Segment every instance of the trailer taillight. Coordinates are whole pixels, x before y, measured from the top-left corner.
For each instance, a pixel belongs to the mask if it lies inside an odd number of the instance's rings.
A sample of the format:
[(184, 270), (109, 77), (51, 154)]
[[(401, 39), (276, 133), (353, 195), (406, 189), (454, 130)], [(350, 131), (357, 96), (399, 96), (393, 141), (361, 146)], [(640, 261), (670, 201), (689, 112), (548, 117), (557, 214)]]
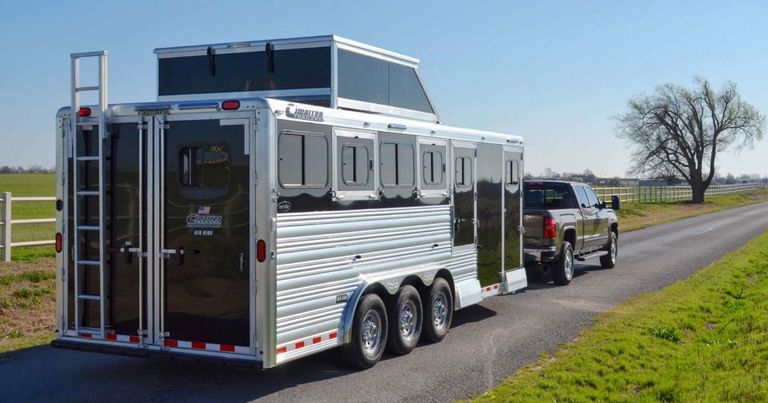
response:
[(225, 110), (238, 110), (240, 107), (240, 101), (236, 100), (229, 100), (222, 102), (222, 109)]
[(259, 262), (264, 262), (266, 259), (266, 242), (263, 240), (258, 240), (257, 243), (256, 247), (257, 251), (256, 255), (258, 263)]
[(55, 249), (57, 253), (61, 253), (62, 251), (62, 234), (60, 233), (56, 233), (55, 238)]
[(555, 219), (551, 217), (545, 217), (543, 223), (543, 237), (549, 239), (555, 239), (557, 235), (557, 224)]
[(78, 116), (81, 117), (90, 117), (92, 112), (90, 108), (86, 107), (81, 107), (78, 112)]

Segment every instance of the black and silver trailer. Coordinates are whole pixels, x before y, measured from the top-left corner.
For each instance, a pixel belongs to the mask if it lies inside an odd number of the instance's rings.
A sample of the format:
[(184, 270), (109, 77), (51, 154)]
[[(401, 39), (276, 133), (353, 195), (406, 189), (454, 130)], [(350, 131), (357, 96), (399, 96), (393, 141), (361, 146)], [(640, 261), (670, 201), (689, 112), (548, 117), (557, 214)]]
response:
[[(512, 293), (527, 285), (522, 259), (521, 224), (521, 173), (523, 169), (523, 140), (517, 136), (445, 126), (440, 120), (417, 71), (418, 60), (336, 36), (327, 36), (157, 49), (158, 97), (153, 103), (107, 104), (107, 52), (72, 54), (72, 104), (57, 113), (57, 238), (58, 290), (56, 347), (140, 355), (177, 355), (232, 360), (267, 368), (337, 346), (350, 363), (364, 368), (376, 364), (385, 348), (396, 354), (409, 353), (420, 339), (437, 343), (447, 334), (454, 311), (495, 295)], [(82, 58), (99, 60), (99, 84), (85, 87), (79, 78)], [(87, 90), (99, 93), (98, 105), (81, 106), (79, 95)]]

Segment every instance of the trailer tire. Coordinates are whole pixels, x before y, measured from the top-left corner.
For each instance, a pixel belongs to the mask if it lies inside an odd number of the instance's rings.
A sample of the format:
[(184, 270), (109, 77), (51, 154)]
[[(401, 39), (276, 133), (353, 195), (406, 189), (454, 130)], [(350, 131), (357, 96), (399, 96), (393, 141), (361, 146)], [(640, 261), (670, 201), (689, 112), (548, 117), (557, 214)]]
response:
[(453, 314), (453, 297), (450, 286), (444, 278), (437, 277), (428, 291), (427, 303), (423, 308), (425, 319), (422, 329), (422, 340), (435, 343), (441, 341), (447, 334), (450, 328)]
[(574, 260), (573, 250), (571, 245), (568, 241), (564, 241), (562, 245), (560, 255), (552, 266), (551, 273), (553, 282), (558, 285), (568, 285), (572, 279), (575, 265)]
[(422, 326), (423, 316), (423, 312), (420, 295), (416, 289), (410, 285), (404, 285), (400, 289), (390, 305), (388, 315), (391, 320), (391, 326), (389, 326), (389, 331), (387, 350), (392, 353), (399, 355), (404, 355), (410, 353), (417, 345), (420, 337)]
[(611, 231), (609, 237), (609, 242), (607, 246), (607, 250), (608, 254), (600, 257), (601, 268), (609, 269), (615, 267), (617, 262), (618, 252), (618, 240), (615, 232)]
[(350, 343), (344, 344), (341, 348), (342, 357), (345, 363), (352, 367), (364, 369), (372, 367), (381, 359), (387, 343), (388, 326), (386, 308), (381, 298), (375, 294), (366, 294), (362, 298), (355, 313), (352, 331), (352, 339)]

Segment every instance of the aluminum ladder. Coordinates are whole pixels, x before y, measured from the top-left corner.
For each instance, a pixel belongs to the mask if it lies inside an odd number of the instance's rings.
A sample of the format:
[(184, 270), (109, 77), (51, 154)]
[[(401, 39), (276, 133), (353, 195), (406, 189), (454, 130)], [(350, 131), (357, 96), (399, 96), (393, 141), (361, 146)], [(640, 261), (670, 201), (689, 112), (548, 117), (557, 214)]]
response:
[[(107, 66), (108, 56), (106, 51), (97, 51), (71, 54), (71, 126), (70, 131), (73, 144), (73, 172), (72, 176), (74, 225), (74, 293), (76, 300), (74, 304), (75, 330), (80, 336), (83, 332), (90, 337), (105, 338), (105, 313), (106, 309), (105, 276), (105, 216), (104, 193), (104, 145), (107, 134), (106, 126), (107, 120)], [(98, 91), (98, 127), (97, 154), (92, 149), (89, 155), (78, 152), (78, 127), (85, 124), (77, 119), (91, 114), (80, 114), (80, 93)], [(80, 75), (80, 60), (86, 58), (98, 58), (98, 86), (81, 86)], [(99, 301), (99, 328), (82, 327), (81, 308), (89, 301)], [(81, 291), (82, 270), (92, 270), (98, 267), (99, 285), (98, 294), (87, 294)], [(98, 260), (84, 258), (80, 240), (85, 239), (92, 243), (92, 238), (85, 236), (89, 233), (98, 233)], [(91, 184), (81, 184), (80, 164), (84, 164), (82, 169), (87, 170), (94, 163), (98, 164), (98, 185), (96, 189), (83, 187)], [(88, 217), (84, 217), (85, 222), (80, 222), (83, 204), (87, 205), (88, 198), (98, 198), (98, 223), (87, 223)], [(83, 138), (83, 153), (87, 150), (87, 139)], [(88, 249), (88, 243), (83, 243), (86, 252)], [(83, 197), (83, 203), (79, 200)]]

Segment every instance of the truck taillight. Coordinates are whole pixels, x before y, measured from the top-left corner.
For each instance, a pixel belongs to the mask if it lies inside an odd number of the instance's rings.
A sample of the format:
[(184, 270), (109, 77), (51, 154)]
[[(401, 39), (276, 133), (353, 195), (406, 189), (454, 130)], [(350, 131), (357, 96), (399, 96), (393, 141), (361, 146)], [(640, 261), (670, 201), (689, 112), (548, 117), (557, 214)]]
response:
[(55, 249), (57, 253), (61, 253), (62, 251), (62, 234), (60, 233), (56, 233), (55, 238)]
[(264, 262), (266, 258), (266, 242), (263, 240), (258, 240), (257, 242), (256, 249), (256, 253), (257, 261), (260, 262)]
[(550, 217), (545, 217), (543, 223), (543, 237), (549, 239), (555, 239), (557, 235), (557, 224), (554, 218)]

